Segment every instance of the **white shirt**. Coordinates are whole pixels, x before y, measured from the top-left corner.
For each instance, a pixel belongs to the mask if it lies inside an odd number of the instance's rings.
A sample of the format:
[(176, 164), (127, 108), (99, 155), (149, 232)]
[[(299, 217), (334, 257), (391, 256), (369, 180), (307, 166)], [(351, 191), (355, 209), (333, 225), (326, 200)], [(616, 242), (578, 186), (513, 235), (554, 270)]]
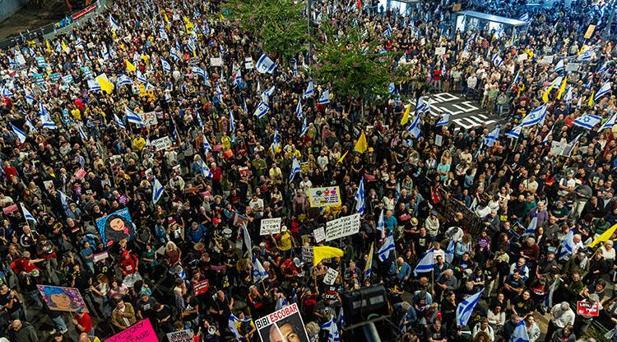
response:
[(561, 309), (561, 303), (557, 303), (551, 310), (551, 314), (553, 318), (550, 320), (559, 328), (564, 328), (567, 324), (574, 326), (575, 317), (575, 313), (569, 307), (566, 311)]

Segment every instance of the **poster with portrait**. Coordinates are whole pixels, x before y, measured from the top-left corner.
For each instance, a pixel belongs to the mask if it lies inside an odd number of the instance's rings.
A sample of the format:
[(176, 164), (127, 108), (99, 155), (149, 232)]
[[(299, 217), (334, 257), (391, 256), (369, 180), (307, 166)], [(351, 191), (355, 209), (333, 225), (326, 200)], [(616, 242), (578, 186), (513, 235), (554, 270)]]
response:
[(111, 337), (106, 339), (105, 342), (159, 342), (158, 338), (153, 328), (149, 319), (144, 319), (127, 328), (119, 333)]
[(296, 303), (294, 303), (270, 314), (255, 321), (255, 325), (262, 342), (276, 342), (280, 341), (299, 342), (310, 342), (301, 316)]
[(340, 206), (341, 202), (340, 190), (338, 186), (328, 187), (310, 188), (307, 193), (309, 201), (311, 207), (317, 207)]
[(49, 309), (55, 311), (75, 312), (81, 309), (87, 312), (88, 311), (79, 290), (76, 288), (52, 286), (48, 285), (37, 285), (38, 290)]
[(103, 242), (105, 246), (110, 246), (124, 239), (131, 240), (135, 234), (135, 230), (128, 208), (124, 208), (116, 211), (106, 216), (100, 218), (96, 220), (96, 225)]

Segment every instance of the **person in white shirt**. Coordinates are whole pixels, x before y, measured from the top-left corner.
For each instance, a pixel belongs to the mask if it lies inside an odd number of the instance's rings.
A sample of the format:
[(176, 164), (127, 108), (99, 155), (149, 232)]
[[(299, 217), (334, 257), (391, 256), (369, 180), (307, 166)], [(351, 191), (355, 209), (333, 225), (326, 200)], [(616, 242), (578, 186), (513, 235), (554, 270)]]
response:
[(553, 334), (557, 329), (562, 329), (568, 325), (573, 326), (575, 321), (575, 313), (571, 308), (568, 302), (564, 301), (553, 306), (550, 312), (551, 316), (546, 335), (548, 341)]
[(474, 338), (481, 332), (485, 333), (488, 337), (490, 342), (495, 341), (494, 332), (493, 328), (490, 326), (488, 320), (484, 318), (478, 323), (474, 326), (472, 337)]
[(312, 187), (312, 183), (307, 175), (305, 175), (300, 183), (300, 188), (304, 190), (305, 192), (309, 191), (307, 190)]
[(254, 196), (253, 194), (251, 201), (249, 202), (249, 206), (253, 211), (255, 215), (256, 218), (260, 218), (263, 216), (264, 206), (264, 201), (255, 194)]
[(540, 337), (541, 335), (541, 331), (533, 316), (534, 315), (529, 315), (526, 319), (526, 325), (529, 338), (529, 342), (533, 342), (537, 341)]

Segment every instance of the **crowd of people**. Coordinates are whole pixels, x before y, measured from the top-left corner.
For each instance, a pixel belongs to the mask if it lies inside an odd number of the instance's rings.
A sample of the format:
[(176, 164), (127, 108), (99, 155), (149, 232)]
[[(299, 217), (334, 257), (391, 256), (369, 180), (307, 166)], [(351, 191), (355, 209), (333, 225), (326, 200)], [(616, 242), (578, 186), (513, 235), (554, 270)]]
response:
[[(1, 214), (0, 333), (11, 341), (96, 341), (116, 334), (147, 318), (162, 341), (168, 333), (188, 329), (201, 341), (259, 341), (255, 320), (296, 302), (310, 340), (333, 342), (346, 335), (342, 295), (379, 284), (386, 288), (391, 319), (402, 341), (506, 341), (526, 335), (529, 341), (573, 341), (591, 330), (594, 320), (610, 331), (617, 323), (617, 298), (612, 294), (616, 273), (612, 231), (617, 221), (616, 176), (617, 158), (616, 96), (611, 93), (617, 55), (613, 41), (604, 37), (612, 9), (602, 1), (574, 1), (571, 7), (531, 10), (518, 2), (499, 9), (499, 15), (528, 19), (528, 26), (514, 41), (509, 33), (486, 29), (455, 32), (450, 19), (452, 4), (446, 1), (414, 3), (405, 16), (363, 2), (313, 1), (316, 40), (324, 39), (318, 23), (331, 21), (343, 35), (348, 27), (358, 26), (387, 51), (401, 55), (393, 68), (403, 68), (409, 77), (395, 85), (391, 97), (362, 108), (333, 91), (324, 99), (328, 84), (316, 84), (313, 96), (304, 96), (311, 80), (308, 66), (320, 61), (300, 53), (293, 63), (269, 56), (278, 64), (272, 73), (256, 71), (255, 65), (264, 52), (250, 34), (221, 14), (222, 1), (113, 1), (93, 18), (73, 24), (72, 30), (48, 40), (42, 38), (0, 51), (0, 104)], [(430, 94), (450, 91), (478, 101), (486, 112), (502, 115), (498, 125), (463, 128), (430, 113)], [(329, 221), (362, 211), (359, 233), (335, 241), (316, 243), (313, 231)], [(310, 207), (309, 188), (339, 186), (342, 205), (323, 208)], [(42, 296), (41, 285), (78, 289), (85, 305), (73, 308), (51, 292), (52, 303)], [(303, 248), (320, 245), (339, 247), (345, 254), (315, 263), (303, 257)], [(260, 236), (261, 219), (282, 217), (280, 233)], [(480, 293), (478, 304), (462, 326), (456, 308)], [(577, 302), (599, 306), (600, 316), (578, 314)], [(578, 123), (590, 113), (602, 119), (589, 129)], [(329, 268), (340, 272), (333, 285), (323, 283)], [(531, 125), (529, 119), (544, 105), (546, 118)], [(264, 100), (270, 111), (259, 119), (253, 114)], [(429, 272), (414, 272), (430, 252)], [(463, 7), (491, 12), (494, 8), (463, 2)], [(556, 153), (554, 141), (571, 147), (567, 154)], [(409, 124), (422, 117), (416, 128), (400, 122), (407, 115)], [(428, 103), (428, 112), (415, 109), (415, 103)], [(584, 39), (589, 24), (596, 25), (595, 32)], [(356, 147), (361, 136), (366, 137), (366, 149)], [(395, 250), (379, 254), (391, 240)], [(548, 328), (537, 324), (540, 317), (548, 318)], [(435, 47), (446, 47), (444, 55), (435, 55)], [(599, 96), (605, 83), (610, 90)]]

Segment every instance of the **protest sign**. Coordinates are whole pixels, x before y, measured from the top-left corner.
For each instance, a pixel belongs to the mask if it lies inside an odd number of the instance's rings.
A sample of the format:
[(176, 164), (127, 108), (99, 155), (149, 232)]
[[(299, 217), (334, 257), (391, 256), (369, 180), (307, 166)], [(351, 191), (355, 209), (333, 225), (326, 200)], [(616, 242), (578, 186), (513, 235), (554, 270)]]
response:
[(150, 144), (152, 146), (158, 151), (165, 150), (172, 146), (172, 142), (169, 136), (164, 136), (166, 137), (159, 138), (151, 141)]
[(544, 57), (540, 60), (539, 64), (546, 65), (551, 64), (553, 63), (554, 55), (550, 55), (548, 56), (542, 56)]
[(245, 57), (245, 61), (244, 65), (246, 70), (252, 70), (254, 67), (253, 59), (251, 57), (247, 57), (246, 59)]
[(209, 280), (207, 279), (204, 280), (194, 284), (193, 287), (194, 292), (196, 296), (198, 296), (208, 292), (209, 288)]
[(306, 262), (312, 262), (314, 257), (313, 248), (312, 246), (303, 246), (302, 249), (302, 260)]
[(324, 227), (322, 227), (315, 229), (313, 232), (314, 237), (316, 242), (318, 243), (325, 240), (326, 238)]
[(282, 219), (280, 218), (271, 218), (267, 219), (261, 219), (260, 235), (267, 235), (276, 234), (280, 233)]
[(109, 253), (106, 251), (99, 253), (95, 253), (93, 256), (93, 262), (96, 263), (103, 260), (107, 259), (109, 257)]
[(212, 57), (211, 59), (210, 57), (210, 62), (211, 66), (215, 66), (215, 67), (219, 66), (223, 66), (223, 62), (222, 58), (218, 57)]
[(107, 339), (106, 338), (106, 342), (158, 342), (157, 336), (153, 329), (149, 319), (144, 320), (140, 321), (117, 334)]
[(185, 330), (168, 333), (167, 334), (167, 339), (171, 342), (192, 342), (193, 340), (193, 331), (192, 331), (188, 329)]
[(337, 206), (341, 205), (340, 189), (337, 185), (332, 187), (326, 187), (312, 188), (308, 189), (308, 196), (309, 202), (311, 207), (320, 207)]
[(255, 325), (257, 329), (260, 338), (262, 342), (281, 341), (285, 341), (291, 334), (295, 335), (296, 339), (293, 341), (305, 342), (309, 342), (309, 340), (304, 324), (296, 303), (294, 303), (270, 314), (255, 321)]
[(582, 300), (584, 301), (577, 301), (577, 314), (580, 315), (587, 317), (595, 317), (599, 316), (599, 312), (600, 308), (599, 302), (594, 302), (586, 300)]
[(566, 72), (571, 72), (578, 71), (580, 67), (580, 63), (567, 63), (565, 68)]
[(17, 204), (13, 204), (3, 208), (3, 213), (6, 215), (8, 215), (17, 211), (18, 209), (18, 208)]
[(37, 285), (38, 291), (50, 310), (56, 311), (75, 312), (81, 309), (85, 311), (88, 311), (79, 290), (76, 288), (52, 286), (48, 285)]
[(590, 24), (587, 29), (584, 35), (584, 39), (590, 39), (593, 34), (595, 30), (596, 26), (597, 25)]
[(444, 55), (446, 52), (446, 48), (444, 47), (437, 47), (435, 50), (435, 55), (440, 56)]
[(138, 114), (141, 118), (145, 126), (150, 126), (158, 124), (158, 121), (155, 110), (150, 112), (144, 113), (138, 113)]
[(329, 267), (328, 268), (323, 280), (323, 283), (327, 285), (333, 285), (335, 281), (338, 276), (339, 272), (336, 270)]
[(82, 179), (86, 176), (87, 172), (82, 168), (80, 168), (74, 173), (74, 177), (77, 179)]
[(135, 234), (134, 226), (128, 208), (124, 208), (96, 220), (96, 224), (104, 245), (109, 246), (124, 239), (128, 239), (129, 240), (133, 238)]
[(360, 213), (355, 214), (343, 217), (330, 221), (326, 222), (326, 241), (330, 241), (341, 238), (347, 236), (355, 234), (359, 231), (360, 225)]

